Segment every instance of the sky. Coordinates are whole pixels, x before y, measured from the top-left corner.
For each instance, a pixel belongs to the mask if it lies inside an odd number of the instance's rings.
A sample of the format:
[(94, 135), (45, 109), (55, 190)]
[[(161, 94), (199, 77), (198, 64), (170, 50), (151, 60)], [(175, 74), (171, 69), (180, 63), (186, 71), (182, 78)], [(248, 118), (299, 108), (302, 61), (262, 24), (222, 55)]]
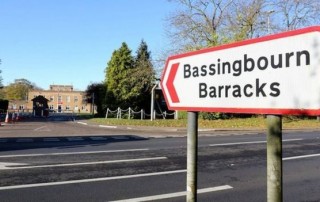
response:
[(146, 42), (154, 60), (168, 45), (168, 40), (165, 34), (165, 20), (174, 10), (174, 4), (166, 0), (53, 0), (49, 1), (39, 0), (1, 0), (0, 7), (0, 56), (1, 62), (0, 67), (2, 80), (2, 84), (6, 86), (18, 79), (24, 78), (44, 89), (49, 89), (49, 85), (73, 85), (74, 89), (85, 90), (90, 83), (102, 82), (105, 78), (105, 69), (113, 51), (121, 47), (122, 42), (126, 42), (134, 55), (142, 39)]

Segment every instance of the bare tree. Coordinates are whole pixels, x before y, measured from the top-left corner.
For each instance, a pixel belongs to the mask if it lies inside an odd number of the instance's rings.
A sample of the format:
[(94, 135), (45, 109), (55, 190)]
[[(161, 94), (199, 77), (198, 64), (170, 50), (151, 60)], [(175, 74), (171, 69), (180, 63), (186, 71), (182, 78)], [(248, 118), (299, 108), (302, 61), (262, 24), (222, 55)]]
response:
[[(179, 6), (179, 10), (169, 16), (167, 20), (168, 22), (168, 35), (175, 53), (189, 51), (231, 42), (261, 36), (267, 34), (267, 26), (269, 26), (267, 20), (271, 16), (267, 13), (268, 7), (267, 0), (170, 0)], [(172, 51), (166, 51), (166, 53), (172, 53)]]
[(320, 21), (320, 7), (319, 0), (170, 0), (178, 5), (179, 9), (168, 17), (168, 27), (167, 32), (175, 53), (199, 49), (205, 47), (214, 46), (223, 43), (257, 37), (280, 31), (290, 30), (312, 25), (317, 25)]
[(234, 41), (239, 41), (256, 37), (263, 35), (266, 28), (267, 24), (264, 17), (265, 12), (264, 10), (265, 4), (265, 0), (248, 0), (246, 1), (242, 0), (238, 0), (233, 2), (230, 8), (228, 19), (228, 23), (225, 29), (228, 30), (224, 33), (226, 33), (228, 37), (227, 42)]
[(168, 19), (169, 25), (168, 35), (175, 47), (174, 47), (178, 52), (194, 50), (219, 44), (222, 41), (223, 37), (219, 34), (220, 30), (224, 25), (226, 21), (228, 13), (228, 9), (231, 4), (234, 0), (171, 0), (178, 4), (180, 9), (171, 15), (170, 15)]
[(170, 50), (166, 50), (158, 57), (160, 62), (158, 66), (163, 66), (165, 59), (170, 55), (217, 45), (258, 37), (273, 33), (300, 28), (307, 26), (319, 24), (320, 20), (320, 5), (319, 0), (168, 0), (176, 4), (178, 10), (168, 16), (167, 21), (167, 35), (170, 41)]
[(319, 0), (270, 0), (270, 6), (275, 12), (273, 16), (273, 26), (275, 32), (292, 30), (308, 26), (315, 25), (319, 24), (320, 20), (320, 7)]

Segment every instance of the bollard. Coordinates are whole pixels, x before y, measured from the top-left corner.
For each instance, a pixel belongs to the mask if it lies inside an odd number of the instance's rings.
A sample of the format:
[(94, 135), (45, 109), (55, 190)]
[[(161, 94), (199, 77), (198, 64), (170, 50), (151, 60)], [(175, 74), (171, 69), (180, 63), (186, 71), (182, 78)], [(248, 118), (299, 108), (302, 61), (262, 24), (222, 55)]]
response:
[(128, 119), (132, 118), (131, 117), (131, 108), (129, 106), (128, 113)]

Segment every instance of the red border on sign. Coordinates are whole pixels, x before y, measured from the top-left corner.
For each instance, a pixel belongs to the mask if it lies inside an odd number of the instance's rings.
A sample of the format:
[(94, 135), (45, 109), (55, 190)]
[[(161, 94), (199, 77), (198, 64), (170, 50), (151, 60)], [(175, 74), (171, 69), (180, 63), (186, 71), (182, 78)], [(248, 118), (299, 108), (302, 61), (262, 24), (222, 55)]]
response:
[[(314, 32), (320, 32), (320, 26), (314, 26), (305, 28), (276, 34), (253, 39), (246, 40), (218, 46), (203, 49), (176, 55), (168, 57), (167, 62), (166, 60), (165, 68), (162, 74), (160, 84), (162, 89), (165, 89), (162, 82), (165, 75), (167, 74), (169, 61), (172, 60), (201, 54), (221, 50), (253, 44), (263, 42), (299, 35)], [(221, 108), (211, 107), (207, 108), (199, 107), (186, 107), (180, 106), (176, 107), (174, 106), (170, 106), (167, 93), (163, 93), (167, 104), (170, 110), (196, 111), (216, 112), (229, 113), (238, 113), (261, 114), (277, 114), (282, 115), (280, 114), (289, 115), (289, 114), (296, 115), (320, 115), (320, 109), (302, 109), (268, 108)]]

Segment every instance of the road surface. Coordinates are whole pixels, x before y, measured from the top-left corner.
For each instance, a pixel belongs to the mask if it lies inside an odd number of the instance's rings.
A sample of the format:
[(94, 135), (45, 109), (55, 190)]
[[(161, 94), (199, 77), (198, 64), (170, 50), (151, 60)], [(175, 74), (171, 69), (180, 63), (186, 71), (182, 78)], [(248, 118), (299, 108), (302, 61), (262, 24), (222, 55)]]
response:
[[(144, 131), (143, 135), (139, 135), (139, 131), (119, 131), (111, 129), (87, 126), (73, 122), (58, 121), (60, 122), (40, 122), (20, 123), (15, 126), (2, 127), (0, 132), (4, 137), (0, 138), (0, 191), (1, 201), (71, 201), (84, 202), (93, 201), (185, 201), (186, 179), (186, 137), (168, 137), (166, 133), (161, 139), (159, 135), (153, 137), (151, 131), (149, 138)], [(262, 132), (246, 134), (232, 131), (221, 133), (216, 131), (199, 137), (198, 170), (198, 201), (266, 201), (266, 135)], [(316, 131), (293, 131), (283, 134), (284, 166), (284, 201), (320, 201), (320, 133)], [(11, 127), (12, 131), (6, 132)]]

